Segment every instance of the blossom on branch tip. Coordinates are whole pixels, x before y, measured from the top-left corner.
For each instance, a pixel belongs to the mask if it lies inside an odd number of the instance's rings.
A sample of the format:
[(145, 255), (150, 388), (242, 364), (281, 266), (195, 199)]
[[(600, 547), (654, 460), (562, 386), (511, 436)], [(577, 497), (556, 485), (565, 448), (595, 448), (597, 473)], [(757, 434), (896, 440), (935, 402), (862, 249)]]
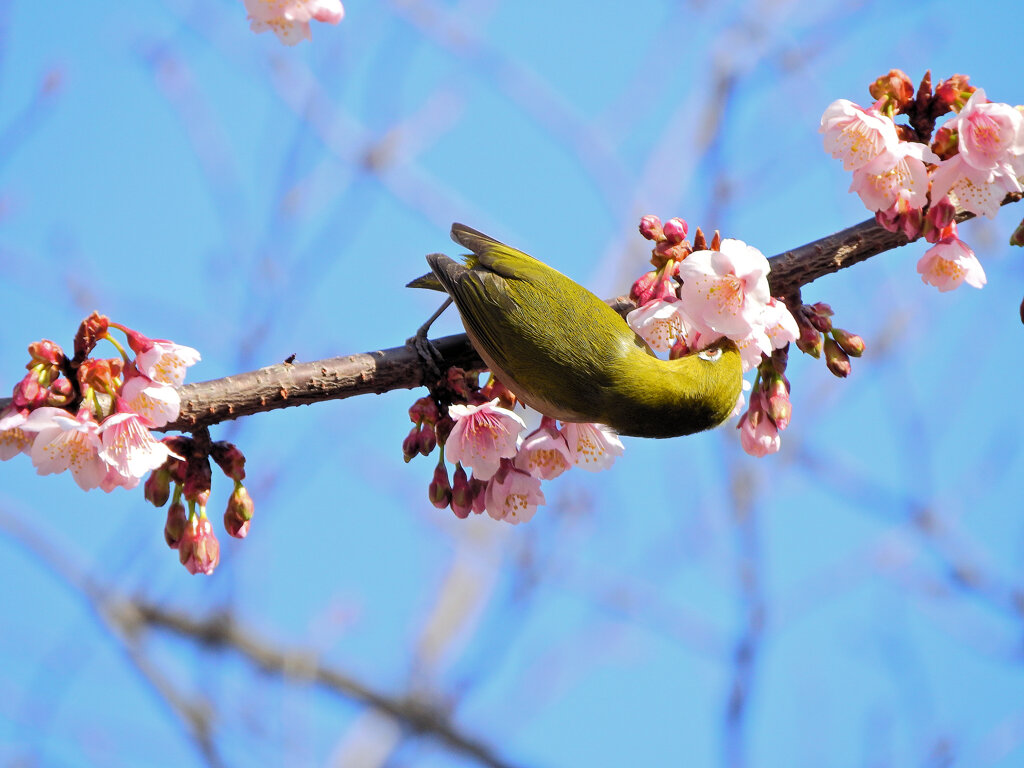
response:
[(882, 115), (873, 109), (866, 110), (846, 99), (838, 99), (828, 106), (822, 116), (820, 130), (824, 135), (824, 148), (834, 157), (843, 161), (845, 171), (857, 170), (880, 160), (883, 164), (887, 162), (887, 156), (896, 151), (899, 141), (895, 125), (891, 119)]
[(939, 163), (940, 159), (923, 144), (912, 142), (901, 142), (888, 154), (886, 163), (880, 167), (877, 162), (855, 170), (849, 192), (857, 192), (865, 206), (872, 211), (883, 211), (895, 205), (901, 213), (911, 209), (920, 209), (927, 205), (929, 180), (925, 162)]
[(489, 480), (487, 486), (485, 504), (486, 510), (493, 519), (515, 524), (529, 521), (535, 513), (537, 506), (545, 503), (545, 497), (540, 488), (541, 483), (540, 479), (507, 465)]
[(616, 458), (624, 453), (624, 446), (616, 433), (605, 425), (589, 423), (570, 423), (564, 423), (561, 431), (571, 452), (575, 457), (575, 465), (588, 471), (595, 472), (609, 468), (614, 462)]
[(452, 463), (459, 462), (473, 470), (474, 476), (481, 480), (489, 480), (498, 470), (501, 458), (513, 458), (516, 453), (519, 434), (525, 427), (525, 422), (513, 412), (498, 405), (499, 399), (495, 399), (479, 405), (450, 405), (449, 416), (456, 421), (447, 438), (445, 445), (445, 458)]
[(175, 386), (154, 381), (143, 375), (137, 375), (128, 379), (122, 388), (120, 396), (130, 410), (140, 415), (153, 427), (161, 427), (177, 419), (180, 412), (180, 397)]
[(545, 416), (539, 428), (526, 437), (519, 449), (514, 460), (515, 467), (543, 480), (549, 480), (559, 476), (575, 464), (575, 457), (562, 433), (557, 430), (554, 420)]
[(114, 414), (104, 420), (99, 429), (102, 440), (101, 458), (124, 479), (137, 479), (150, 471), (158, 469), (163, 466), (169, 456), (176, 456), (166, 444), (153, 438), (144, 420), (136, 413), (126, 410)]
[(952, 235), (944, 238), (927, 250), (917, 264), (917, 271), (921, 274), (923, 282), (933, 285), (943, 292), (955, 289), (965, 282), (976, 288), (981, 288), (987, 281), (983, 268), (971, 248), (956, 236), (954, 228)]
[(770, 298), (767, 276), (770, 269), (768, 261), (759, 250), (737, 239), (723, 239), (719, 250), (702, 250), (691, 253), (679, 266), (679, 277), (683, 282), (680, 295), (689, 316), (698, 326), (703, 326), (735, 340), (745, 337), (757, 326)]
[(74, 418), (65, 410), (52, 407), (42, 407), (30, 413), (21, 428), (26, 432), (35, 433), (30, 455), (39, 475), (58, 473), (70, 469), (76, 483), (85, 491), (100, 486), (106, 475), (108, 467), (100, 455), (101, 448), (100, 427), (87, 409), (81, 409)]
[(129, 345), (136, 354), (135, 365), (139, 372), (155, 382), (180, 386), (184, 381), (186, 368), (201, 360), (200, 354), (196, 349), (165, 340), (155, 340), (131, 330), (125, 330)]

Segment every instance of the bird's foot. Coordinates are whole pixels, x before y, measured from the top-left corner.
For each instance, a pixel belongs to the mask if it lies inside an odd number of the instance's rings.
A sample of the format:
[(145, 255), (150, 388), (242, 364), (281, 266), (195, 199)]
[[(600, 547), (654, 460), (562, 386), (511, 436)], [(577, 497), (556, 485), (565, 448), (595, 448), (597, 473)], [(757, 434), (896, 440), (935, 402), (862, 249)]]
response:
[(441, 367), (444, 362), (443, 356), (434, 344), (429, 341), (427, 335), (432, 324), (453, 301), (449, 297), (442, 306), (419, 328), (414, 336), (407, 339), (406, 344), (416, 352), (423, 366), (424, 372), (424, 383), (431, 388), (441, 381), (442, 377)]

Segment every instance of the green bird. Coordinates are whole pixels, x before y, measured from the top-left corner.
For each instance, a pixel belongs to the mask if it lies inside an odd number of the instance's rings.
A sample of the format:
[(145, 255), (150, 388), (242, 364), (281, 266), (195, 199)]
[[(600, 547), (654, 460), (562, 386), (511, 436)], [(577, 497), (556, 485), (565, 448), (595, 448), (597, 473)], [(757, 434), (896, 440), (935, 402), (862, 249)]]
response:
[(741, 390), (742, 372), (740, 355), (733, 341), (723, 338), (704, 350), (672, 360), (662, 360), (604, 301), (569, 278), (536, 259), (457, 222), (451, 228), (451, 238), (470, 251), (462, 264), (440, 253), (426, 256), (433, 273), (413, 281), (408, 286), (444, 290), (454, 301), (472, 343), (493, 374), (525, 403), (544, 414), (566, 422), (595, 422), (609, 426), (621, 435), (660, 438), (691, 434), (717, 426), (732, 413)]

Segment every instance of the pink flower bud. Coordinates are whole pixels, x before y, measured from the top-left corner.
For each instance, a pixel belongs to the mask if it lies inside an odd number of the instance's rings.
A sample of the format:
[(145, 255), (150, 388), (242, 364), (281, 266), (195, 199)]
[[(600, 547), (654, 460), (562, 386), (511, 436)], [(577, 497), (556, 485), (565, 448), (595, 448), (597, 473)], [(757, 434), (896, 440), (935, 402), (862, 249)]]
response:
[(800, 335), (796, 342), (798, 348), (803, 352), (816, 358), (820, 357), (822, 345), (822, 334), (811, 324), (806, 306), (801, 306), (794, 315), (798, 325)]
[(688, 233), (688, 226), (685, 221), (677, 217), (667, 220), (663, 226), (663, 233), (666, 240), (673, 244), (681, 243), (686, 237)]
[(937, 118), (949, 110), (958, 111), (965, 105), (976, 88), (968, 84), (969, 76), (956, 74), (946, 80), (940, 82), (935, 88), (933, 103), (934, 103), (933, 112)]
[(169, 547), (173, 549), (178, 549), (187, 524), (187, 516), (185, 508), (180, 500), (175, 500), (168, 509), (164, 532), (165, 540)]
[(439, 411), (436, 403), (432, 397), (425, 396), (418, 399), (409, 409), (409, 416), (411, 421), (416, 424), (423, 423), (431, 425), (435, 424), (439, 417)]
[(473, 510), (474, 492), (464, 468), (459, 464), (456, 468), (453, 478), (451, 504), (451, 508), (454, 514), (461, 519), (465, 519)]
[(821, 302), (806, 306), (808, 319), (812, 326), (823, 333), (828, 333), (831, 329), (831, 318), (834, 313), (829, 305)]
[(230, 498), (224, 516), (224, 526), (229, 535), (236, 538), (245, 538), (248, 533), (254, 509), (254, 504), (247, 490), (242, 484), (238, 482)]
[(52, 341), (44, 339), (29, 344), (28, 351), (33, 362), (28, 367), (32, 367), (38, 364), (43, 364), (58, 367), (63, 362), (64, 358), (63, 352), (59, 345)]
[(488, 482), (477, 479), (475, 476), (470, 479), (470, 489), (472, 493), (472, 510), (474, 514), (481, 514), (485, 511), (486, 501), (486, 493)]
[(850, 358), (847, 354), (831, 336), (826, 336), (824, 342), (824, 351), (826, 364), (829, 370), (837, 377), (844, 378), (850, 374), (851, 370)]
[(45, 404), (56, 407), (63, 407), (70, 404), (74, 395), (74, 391), (70, 381), (65, 378), (61, 377), (52, 382), (49, 387)]
[(452, 489), (449, 480), (446, 463), (440, 462), (435, 469), (433, 477), (428, 489), (428, 496), (431, 502), (436, 508), (441, 509), (448, 507), (452, 499)]
[(212, 529), (210, 522), (204, 514), (192, 516), (186, 525), (178, 547), (180, 561), (191, 574), (202, 573), (206, 575), (212, 574), (219, 561), (219, 543)]
[(151, 472), (144, 485), (144, 498), (156, 507), (161, 507), (168, 501), (170, 490), (170, 472), (164, 468), (160, 468)]
[(951, 233), (947, 229), (954, 224), (956, 210), (948, 196), (944, 196), (942, 199), (930, 206), (926, 215), (923, 229), (926, 241), (935, 243), (942, 239), (949, 234), (955, 235), (955, 231)]
[(642, 306), (648, 303), (653, 299), (652, 295), (655, 287), (658, 282), (658, 271), (653, 270), (646, 273), (634, 282), (630, 291), (630, 297), (638, 306)]
[(665, 237), (660, 219), (656, 216), (652, 215), (646, 215), (641, 218), (639, 227), (639, 231), (644, 238), (652, 241), (659, 242), (665, 239)]
[(792, 406), (789, 394), (789, 389), (783, 377), (776, 376), (767, 381), (764, 390), (764, 406), (767, 414), (779, 431), (785, 430), (790, 422), (792, 413)]
[(860, 357), (863, 353), (865, 349), (865, 344), (863, 340), (860, 336), (841, 329), (834, 328), (832, 332), (832, 336), (843, 351), (848, 355), (852, 357)]
[(245, 456), (236, 445), (225, 441), (216, 441), (211, 446), (210, 455), (227, 477), (237, 482), (245, 480)]
[(18, 408), (34, 409), (43, 405), (47, 398), (47, 390), (40, 385), (35, 373), (30, 372), (15, 385), (12, 395), (14, 405)]
[(420, 452), (420, 433), (422, 428), (417, 425), (412, 428), (404, 440), (402, 446), (404, 461), (407, 463)]
[(951, 128), (947, 125), (943, 125), (935, 133), (931, 146), (932, 151), (943, 160), (947, 160), (958, 152), (959, 138), (959, 133), (955, 128)]

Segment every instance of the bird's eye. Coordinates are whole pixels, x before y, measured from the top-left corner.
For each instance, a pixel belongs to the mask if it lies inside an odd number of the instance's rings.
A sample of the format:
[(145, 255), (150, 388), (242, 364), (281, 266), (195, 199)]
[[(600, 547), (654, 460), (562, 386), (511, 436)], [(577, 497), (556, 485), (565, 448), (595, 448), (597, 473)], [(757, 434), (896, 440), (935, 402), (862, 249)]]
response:
[(698, 357), (704, 360), (712, 362), (719, 360), (722, 354), (722, 350), (719, 346), (714, 348), (706, 349), (698, 352)]

